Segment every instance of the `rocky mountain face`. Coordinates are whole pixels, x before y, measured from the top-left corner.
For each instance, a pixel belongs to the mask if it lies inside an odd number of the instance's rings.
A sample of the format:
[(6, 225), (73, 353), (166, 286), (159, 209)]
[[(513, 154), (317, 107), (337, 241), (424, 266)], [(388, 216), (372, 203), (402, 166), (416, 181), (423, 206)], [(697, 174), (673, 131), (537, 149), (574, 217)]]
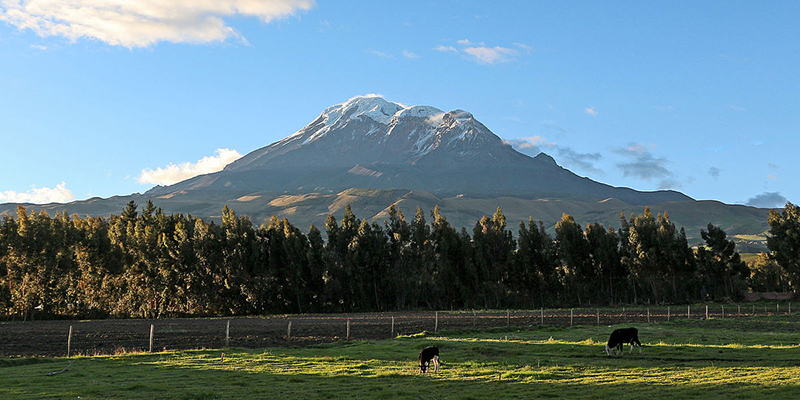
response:
[(633, 205), (692, 200), (683, 194), (672, 191), (643, 192), (609, 186), (578, 176), (556, 164), (552, 157), (545, 154), (532, 158), (516, 151), (465, 110), (445, 112), (430, 106), (405, 107), (378, 97), (359, 97), (328, 108), (307, 126), (282, 140), (251, 152), (219, 172), (194, 178), (171, 186), (154, 188), (146, 194), (157, 196), (201, 190), (247, 192), (269, 191), (296, 194), (307, 192), (335, 193), (352, 188), (383, 189), (404, 189), (429, 192), (439, 196), (514, 196), (531, 199), (552, 196), (589, 200), (618, 199)]

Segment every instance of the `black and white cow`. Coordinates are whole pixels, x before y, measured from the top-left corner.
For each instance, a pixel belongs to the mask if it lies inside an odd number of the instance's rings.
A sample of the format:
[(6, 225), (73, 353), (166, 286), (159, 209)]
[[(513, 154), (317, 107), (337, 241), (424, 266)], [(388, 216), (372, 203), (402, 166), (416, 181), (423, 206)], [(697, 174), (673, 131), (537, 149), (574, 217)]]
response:
[(612, 355), (612, 351), (616, 353), (617, 351), (621, 354), (623, 354), (623, 349), (622, 351), (623, 344), (630, 344), (631, 348), (630, 353), (632, 353), (634, 346), (638, 346), (640, 355), (642, 351), (641, 344), (638, 337), (638, 330), (635, 328), (623, 328), (614, 330), (611, 334), (605, 349), (608, 355)]
[(429, 363), (432, 360), (434, 364), (434, 372), (439, 372), (439, 348), (434, 346), (435, 347), (427, 347), (422, 350), (419, 355), (419, 373), (426, 373), (428, 369)]

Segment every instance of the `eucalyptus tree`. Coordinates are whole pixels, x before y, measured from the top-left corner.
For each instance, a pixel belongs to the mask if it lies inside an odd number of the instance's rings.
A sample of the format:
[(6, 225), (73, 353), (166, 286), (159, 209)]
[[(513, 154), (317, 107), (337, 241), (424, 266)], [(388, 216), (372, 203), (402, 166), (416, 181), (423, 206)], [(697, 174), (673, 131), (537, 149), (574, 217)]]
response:
[(768, 221), (769, 229), (767, 239), (767, 246), (771, 250), (773, 259), (788, 273), (791, 278), (791, 283), (795, 290), (800, 290), (800, 207), (787, 201), (783, 210), (779, 212), (775, 210), (770, 210)]

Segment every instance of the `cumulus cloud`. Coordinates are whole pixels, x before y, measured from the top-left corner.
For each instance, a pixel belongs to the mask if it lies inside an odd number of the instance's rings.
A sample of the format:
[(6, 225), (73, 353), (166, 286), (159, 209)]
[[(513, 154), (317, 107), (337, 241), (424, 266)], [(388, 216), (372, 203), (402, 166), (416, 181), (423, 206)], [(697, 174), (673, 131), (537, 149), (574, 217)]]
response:
[(43, 187), (39, 188), (33, 187), (27, 192), (22, 192), (8, 191), (0, 192), (0, 203), (32, 203), (36, 204), (57, 203), (65, 203), (74, 199), (75, 197), (70, 190), (66, 188), (65, 182), (62, 182), (54, 188)]
[(154, 170), (145, 168), (137, 179), (138, 182), (147, 184), (170, 185), (196, 176), (220, 171), (228, 164), (243, 156), (238, 151), (227, 149), (217, 149), (214, 156), (210, 156), (204, 157), (195, 163), (188, 162), (177, 165), (171, 164), (164, 168), (160, 167)]
[(598, 114), (598, 112), (593, 108), (595, 107), (589, 107), (584, 110), (586, 114), (593, 116), (597, 116)]
[(41, 37), (60, 36), (73, 41), (83, 38), (95, 39), (111, 45), (131, 48), (148, 46), (161, 41), (199, 43), (220, 42), (232, 37), (245, 39), (222, 19), (240, 16), (258, 18), (267, 23), (294, 14), (299, 10), (308, 10), (314, 6), (314, 0), (226, 0), (204, 1), (164, 0), (141, 0), (131, 1), (107, 0), (0, 0), (0, 19), (22, 30), (29, 29)]
[(441, 52), (450, 52), (463, 54), (472, 60), (482, 64), (493, 64), (512, 61), (523, 53), (530, 53), (533, 49), (529, 46), (522, 43), (513, 43), (513, 47), (493, 46), (488, 46), (482, 42), (474, 42), (467, 39), (463, 39), (456, 42), (457, 46), (449, 46), (439, 45), (434, 49)]
[(630, 159), (631, 161), (623, 163), (618, 163), (617, 167), (621, 169), (624, 177), (634, 177), (649, 181), (660, 180), (659, 188), (664, 188), (679, 187), (678, 183), (673, 179), (674, 175), (667, 167), (669, 161), (664, 158), (656, 157), (643, 145), (639, 143), (630, 143), (624, 148), (618, 149), (613, 152)]
[(762, 208), (778, 208), (783, 207), (788, 200), (778, 192), (766, 192), (749, 199), (745, 204), (750, 206)]

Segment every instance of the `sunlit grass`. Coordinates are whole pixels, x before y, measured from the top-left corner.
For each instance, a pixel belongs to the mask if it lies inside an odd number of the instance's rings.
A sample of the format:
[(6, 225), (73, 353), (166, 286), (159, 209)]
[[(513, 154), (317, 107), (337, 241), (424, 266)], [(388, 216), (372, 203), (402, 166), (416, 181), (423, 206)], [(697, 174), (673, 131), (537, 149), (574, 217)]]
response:
[[(698, 399), (800, 398), (800, 351), (797, 327), (800, 320), (794, 315), (706, 321), (692, 320), (653, 324), (637, 324), (644, 347), (642, 354), (625, 352), (623, 356), (607, 356), (603, 349), (608, 333), (618, 326), (533, 327), (470, 331), (427, 333), (384, 341), (339, 342), (308, 348), (275, 348), (263, 350), (230, 349), (119, 354), (114, 356), (74, 357), (69, 371), (51, 377), (45, 374), (63, 369), (70, 361), (65, 358), (28, 358), (0, 360), (0, 398), (117, 399), (173, 398), (178, 399), (386, 399), (403, 398), (472, 399), (497, 398), (651, 398)], [(422, 347), (433, 344), (441, 348), (443, 366), (439, 374), (418, 375), (415, 357)]]

